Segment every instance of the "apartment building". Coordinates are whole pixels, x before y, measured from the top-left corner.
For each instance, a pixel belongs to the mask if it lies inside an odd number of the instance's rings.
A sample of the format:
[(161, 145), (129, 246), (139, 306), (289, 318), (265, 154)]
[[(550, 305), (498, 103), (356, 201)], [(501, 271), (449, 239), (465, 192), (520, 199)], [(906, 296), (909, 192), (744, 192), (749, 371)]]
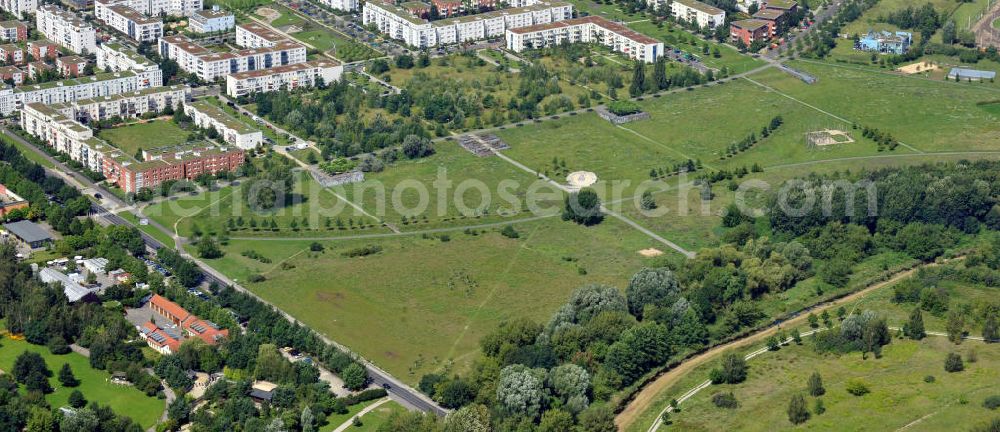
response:
[(36, 29), (48, 39), (64, 47), (77, 54), (93, 53), (97, 50), (95, 29), (76, 15), (57, 6), (51, 5), (44, 5), (36, 11)]
[(253, 149), (263, 142), (263, 136), (260, 130), (253, 128), (232, 116), (216, 106), (203, 100), (183, 105), (185, 114), (192, 118), (194, 123), (199, 127), (206, 129), (215, 129), (220, 135), (224, 141), (245, 150)]
[(82, 57), (74, 55), (70, 56), (59, 57), (56, 61), (56, 68), (64, 77), (76, 77), (84, 74), (88, 61)]
[[(718, 8), (696, 0), (672, 0), (670, 4), (671, 13), (676, 19), (691, 23), (695, 23), (702, 28), (708, 27), (713, 29), (725, 24), (726, 12)], [(662, 0), (656, 0), (658, 7), (662, 6)]]
[(326, 84), (339, 80), (343, 72), (343, 66), (335, 60), (320, 60), (275, 67), (268, 69), (231, 74), (227, 76), (227, 94), (234, 98), (256, 93), (264, 93), (282, 89), (293, 90), (297, 88), (315, 86), (319, 80)]
[(201, 174), (216, 174), (220, 172), (232, 172), (244, 163), (245, 157), (244, 151), (235, 147), (202, 142), (182, 146), (143, 151), (142, 160), (138, 160), (119, 151), (114, 152), (104, 159), (103, 174), (109, 181), (116, 184), (127, 192), (134, 193), (145, 188), (154, 188), (166, 181), (175, 180), (193, 180)]
[(0, 78), (6, 83), (11, 83), (14, 85), (18, 85), (22, 84), (26, 77), (24, 71), (19, 68), (15, 66), (4, 66), (0, 68)]
[(34, 13), (38, 6), (37, 0), (0, 0), (0, 9), (1, 9), (19, 18), (23, 17), (27, 13), (29, 14)]
[(244, 48), (270, 48), (287, 39), (287, 38), (267, 27), (261, 24), (254, 22), (240, 24), (236, 26), (236, 35), (235, 44)]
[(95, 4), (95, 17), (99, 20), (137, 42), (153, 42), (163, 35), (163, 24), (161, 19), (149, 17), (128, 6), (124, 5), (120, 0), (97, 0)]
[(130, 71), (136, 74), (139, 87), (144, 88), (160, 86), (164, 84), (162, 73), (158, 65), (140, 54), (133, 48), (117, 42), (108, 42), (100, 45), (96, 55), (97, 69), (102, 71), (107, 70), (114, 72)]
[(178, 111), (190, 95), (190, 87), (177, 85), (167, 87), (158, 87), (110, 96), (88, 99), (83, 99), (63, 104), (53, 105), (54, 109), (68, 117), (84, 124), (89, 124), (95, 121), (101, 121), (117, 117), (122, 118), (136, 118), (148, 112), (160, 113), (169, 107)]
[(347, 11), (353, 11), (358, 10), (359, 6), (359, 0), (320, 0), (320, 3), (324, 5), (333, 9)]
[(572, 5), (561, 1), (522, 0), (523, 6), (472, 15), (449, 18), (436, 21), (428, 21), (415, 15), (406, 9), (395, 5), (369, 2), (363, 6), (363, 21), (365, 25), (374, 25), (382, 33), (391, 38), (400, 40), (413, 47), (422, 48), (486, 39), (505, 35), (505, 30), (560, 21), (572, 18)]
[(92, 130), (62, 113), (54, 107), (41, 103), (29, 103), (24, 106), (20, 113), (20, 123), (23, 130), (46, 143), (56, 151), (67, 154), (71, 159), (78, 162), (91, 171), (99, 172), (103, 171), (103, 161), (106, 153), (114, 149), (110, 145), (94, 137)]
[(203, 0), (104, 0), (108, 6), (115, 5), (120, 5), (129, 7), (147, 16), (154, 17), (162, 15), (179, 16), (190, 16), (203, 9)]
[(53, 69), (53, 67), (46, 63), (39, 61), (35, 62), (31, 62), (27, 64), (27, 75), (28, 79), (32, 80), (36, 80), (42, 72), (48, 71)]
[(7, 64), (21, 64), (25, 62), (26, 58), (24, 50), (16, 45), (12, 44), (4, 44), (0, 46), (0, 61), (1, 61)]
[(17, 42), (27, 40), (27, 26), (25, 23), (18, 21), (2, 21), (0, 24), (0, 40), (7, 42)]
[(223, 32), (228, 31), (235, 26), (235, 16), (230, 12), (222, 10), (217, 6), (213, 6), (212, 10), (204, 10), (198, 11), (191, 15), (189, 22), (189, 28), (192, 32), (199, 33), (206, 33)]
[(49, 59), (54, 60), (60, 55), (59, 46), (52, 42), (45, 40), (28, 41), (27, 50), (35, 59), (40, 61), (42, 60)]
[(13, 89), (6, 89), (0, 90), (0, 115), (9, 115), (16, 110), (33, 103), (41, 103), (47, 105), (65, 103), (78, 100), (109, 96), (140, 90), (151, 87), (142, 83), (134, 72), (128, 71), (107, 73), (53, 82), (20, 86)]
[(615, 51), (623, 53), (634, 59), (652, 63), (663, 54), (664, 47), (662, 42), (634, 31), (623, 25), (597, 16), (588, 16), (532, 26), (508, 29), (506, 33), (506, 43), (507, 49), (518, 52), (534, 48), (538, 48), (565, 43), (595, 43), (604, 45)]
[(733, 42), (742, 41), (747, 48), (759, 41), (767, 41), (776, 33), (775, 22), (758, 19), (748, 19), (744, 20), (735, 21), (730, 24), (730, 37)]
[(161, 57), (175, 60), (181, 69), (194, 74), (204, 81), (213, 81), (231, 74), (306, 62), (306, 48), (302, 44), (286, 40), (276, 42), (273, 46), (247, 49), (231, 52), (218, 52), (207, 49), (195, 43), (190, 39), (182, 35), (160, 37), (159, 50)]

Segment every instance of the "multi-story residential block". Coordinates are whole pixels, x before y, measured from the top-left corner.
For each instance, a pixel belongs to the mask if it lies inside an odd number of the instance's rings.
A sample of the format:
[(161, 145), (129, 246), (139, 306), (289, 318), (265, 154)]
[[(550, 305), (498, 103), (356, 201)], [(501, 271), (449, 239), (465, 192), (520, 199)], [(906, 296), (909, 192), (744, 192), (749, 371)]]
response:
[(161, 19), (149, 17), (124, 4), (119, 0), (97, 0), (95, 6), (95, 17), (101, 21), (135, 41), (140, 42), (153, 42), (163, 35), (163, 24)]
[(794, 0), (765, 0), (762, 9), (766, 9), (777, 10), (781, 11), (787, 14), (794, 13), (798, 11), (798, 3)]
[(147, 16), (156, 17), (161, 15), (180, 16), (190, 16), (203, 9), (203, 0), (104, 0), (108, 6), (115, 5), (119, 5), (129, 7)]
[(742, 41), (747, 47), (752, 46), (754, 42), (770, 40), (775, 31), (775, 22), (756, 19), (735, 21), (730, 24), (730, 35), (733, 42)]
[(21, 64), (25, 62), (26, 58), (24, 50), (16, 45), (10, 44), (0, 45), (0, 61), (1, 61), (7, 64)]
[(85, 58), (75, 55), (70, 56), (59, 57), (56, 61), (56, 69), (65, 77), (76, 77), (84, 74), (85, 69), (88, 62)]
[(324, 5), (333, 9), (347, 11), (353, 11), (358, 10), (359, 6), (359, 0), (320, 0), (320, 3)]
[[(725, 24), (726, 12), (718, 8), (696, 0), (672, 0), (670, 4), (671, 13), (676, 19), (691, 23), (694, 23), (703, 28), (707, 27), (713, 29)], [(658, 8), (663, 6), (662, 0), (655, 0)]]
[(659, 41), (632, 30), (625, 26), (600, 17), (590, 16), (525, 27), (508, 29), (506, 33), (506, 45), (509, 50), (520, 52), (526, 49), (539, 48), (566, 43), (593, 43), (605, 45), (615, 51), (621, 52), (632, 58), (646, 62), (655, 62), (663, 53), (663, 43)]
[(383, 34), (417, 48), (460, 43), (502, 36), (510, 29), (554, 22), (572, 18), (572, 5), (561, 1), (520, 0), (523, 6), (466, 16), (462, 16), (433, 21), (428, 21), (413, 14), (404, 8), (390, 4), (367, 2), (363, 9), (363, 21), (365, 25), (374, 25)]
[(53, 105), (62, 114), (79, 122), (86, 124), (96, 121), (101, 121), (116, 117), (121, 118), (136, 118), (148, 112), (160, 113), (169, 107), (176, 110), (180, 109), (189, 96), (190, 88), (186, 86), (175, 85), (167, 87), (155, 87), (132, 92), (96, 98), (77, 100), (69, 103)]
[(0, 114), (8, 115), (30, 103), (40, 103), (48, 105), (70, 102), (78, 100), (109, 96), (145, 89), (151, 86), (143, 83), (134, 72), (128, 71), (110, 73), (103, 73), (90, 76), (45, 83), (20, 86), (13, 89), (0, 90)]
[(0, 0), (0, 9), (1, 9), (19, 18), (23, 17), (27, 13), (29, 14), (34, 13), (38, 6), (37, 0)]
[(770, 37), (772, 38), (778, 36), (779, 31), (787, 25), (789, 17), (787, 13), (778, 9), (769, 9), (765, 8), (760, 10), (753, 14), (752, 18), (773, 23), (771, 27), (772, 31)]
[(54, 69), (49, 64), (39, 61), (34, 62), (27, 63), (27, 75), (28, 79), (33, 80), (37, 80), (42, 72), (48, 71)]
[(8, 42), (17, 42), (27, 40), (27, 26), (25, 23), (18, 21), (2, 21), (0, 24), (0, 40)]
[(235, 26), (235, 16), (230, 12), (222, 10), (217, 6), (213, 6), (212, 10), (204, 10), (198, 11), (191, 15), (188, 28), (193, 32), (198, 33), (226, 32)]
[(261, 131), (251, 127), (227, 113), (218, 107), (206, 101), (198, 101), (184, 105), (184, 113), (193, 119), (194, 124), (205, 129), (215, 129), (225, 142), (246, 150), (255, 148), (263, 142), (263, 136)]
[(293, 90), (297, 88), (315, 86), (319, 80), (326, 84), (339, 80), (343, 72), (343, 66), (334, 60), (318, 60), (276, 67), (268, 69), (231, 74), (227, 76), (227, 95), (234, 97), (238, 97), (256, 93), (264, 93), (282, 89)]
[(175, 60), (181, 69), (194, 74), (204, 81), (213, 81), (234, 73), (258, 70), (298, 63), (306, 62), (306, 48), (301, 44), (286, 40), (276, 42), (273, 46), (241, 50), (233, 52), (215, 52), (198, 45), (188, 38), (182, 35), (160, 37), (159, 50), (161, 57)]
[(0, 77), (4, 82), (9, 84), (18, 85), (22, 84), (26, 77), (24, 72), (19, 68), (15, 66), (5, 66), (0, 68)]
[(94, 53), (97, 49), (95, 29), (76, 15), (53, 5), (44, 5), (36, 11), (36, 29), (48, 39), (78, 54)]
[(141, 89), (153, 86), (160, 86), (164, 84), (162, 73), (158, 65), (140, 54), (134, 49), (126, 45), (116, 42), (111, 42), (100, 45), (97, 54), (97, 70), (113, 72), (130, 71), (136, 73)]
[(245, 48), (268, 48), (273, 47), (280, 42), (289, 40), (287, 38), (267, 27), (261, 24), (254, 22), (249, 23), (244, 23), (236, 26), (236, 37), (235, 41), (236, 45)]
[(101, 172), (105, 153), (114, 150), (111, 146), (95, 137), (92, 130), (60, 112), (57, 108), (43, 103), (31, 103), (24, 106), (20, 113), (21, 127), (29, 134), (38, 138), (59, 152), (67, 154), (73, 160), (78, 162), (91, 171)]
[(119, 151), (110, 154), (105, 158), (102, 174), (111, 182), (116, 184), (127, 192), (133, 193), (145, 188), (154, 188), (165, 181), (176, 180), (193, 180), (201, 174), (216, 174), (220, 172), (231, 172), (244, 163), (245, 153), (240, 148), (203, 142), (176, 147), (170, 147), (143, 151), (143, 160), (138, 161), (131, 156)]
[(60, 53), (58, 45), (50, 41), (44, 40), (28, 41), (27, 48), (28, 46), (28, 51), (36, 60), (55, 59), (60, 55)]

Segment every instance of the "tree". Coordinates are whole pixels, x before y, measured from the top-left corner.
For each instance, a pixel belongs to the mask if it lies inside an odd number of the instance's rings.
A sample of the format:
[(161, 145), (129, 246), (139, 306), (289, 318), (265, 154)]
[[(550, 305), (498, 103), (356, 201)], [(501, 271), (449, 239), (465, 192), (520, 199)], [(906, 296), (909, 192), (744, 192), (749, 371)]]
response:
[(567, 363), (552, 369), (549, 373), (548, 382), (555, 395), (565, 402), (566, 401), (576, 396), (585, 396), (590, 388), (591, 379), (589, 374), (586, 369), (575, 364)]
[(434, 150), (429, 139), (420, 137), (416, 135), (408, 135), (404, 138), (402, 146), (403, 154), (409, 159), (416, 159), (425, 157), (434, 154)]
[(542, 381), (529, 369), (525, 365), (515, 364), (504, 368), (500, 373), (496, 391), (496, 397), (499, 408), (505, 413), (512, 416), (521, 416), (532, 419), (537, 417), (541, 409), (543, 390)]
[(943, 26), (941, 31), (942, 37), (942, 42), (945, 44), (953, 44), (957, 39), (957, 28), (956, 23), (952, 20), (948, 20)]
[(998, 334), (998, 324), (996, 318), (992, 314), (987, 317), (983, 327), (983, 338), (987, 343), (1000, 341), (1000, 334)]
[(80, 408), (84, 407), (87, 403), (87, 401), (79, 390), (73, 390), (70, 394), (68, 400), (69, 405), (74, 408)]
[(302, 411), (300, 418), (300, 426), (301, 432), (315, 432), (314, 424), (315, 418), (309, 406), (305, 406)]
[(445, 421), (444, 432), (492, 432), (490, 411), (486, 406), (479, 404), (473, 404), (462, 408), (447, 417)]
[(601, 202), (596, 192), (590, 188), (585, 188), (577, 192), (572, 193), (565, 199), (565, 207), (561, 218), (566, 221), (572, 221), (582, 225), (589, 226), (598, 224), (603, 220), (604, 216), (601, 207)]
[(811, 313), (810, 313), (807, 318), (807, 319), (811, 328), (818, 328), (819, 326), (818, 322), (818, 318), (815, 314)]
[(817, 372), (813, 372), (808, 379), (807, 384), (807, 388), (810, 395), (816, 397), (821, 396), (825, 393), (825, 389), (823, 385), (821, 375)]
[(640, 205), (642, 209), (647, 211), (654, 210), (659, 207), (653, 196), (651, 191), (646, 191), (642, 193)]
[(344, 381), (346, 387), (351, 390), (359, 390), (363, 388), (367, 382), (368, 378), (366, 370), (359, 364), (355, 362), (343, 369), (342, 378)]
[(573, 429), (574, 423), (572, 415), (569, 413), (560, 409), (552, 409), (547, 411), (543, 414), (537, 431), (540, 432), (558, 432), (569, 431)]
[(48, 368), (43, 357), (36, 352), (26, 351), (18, 355), (11, 371), (15, 381), (19, 383), (25, 384), (30, 376), (37, 373), (45, 377), (51, 376), (52, 372)]
[(910, 314), (908, 322), (903, 325), (903, 332), (909, 339), (918, 340), (925, 338), (926, 334), (922, 318), (922, 312), (920, 307), (918, 305)]
[(643, 94), (645, 89), (645, 66), (644, 62), (637, 60), (634, 64), (633, 76), (631, 84), (630, 83), (629, 93), (631, 97), (637, 97)]
[(665, 268), (659, 268), (653, 269), (645, 268), (632, 275), (626, 290), (626, 299), (629, 312), (638, 319), (643, 319), (643, 309), (648, 305), (663, 307), (673, 304), (679, 296), (680, 288), (676, 275), (670, 270)]
[(175, 421), (177, 424), (182, 425), (188, 422), (188, 419), (191, 413), (191, 406), (185, 395), (179, 395), (168, 407), (167, 414), (169, 419)]
[(205, 237), (198, 241), (198, 253), (201, 258), (210, 259), (221, 258), (223, 254), (216, 241), (211, 237)]
[(670, 82), (666, 74), (666, 65), (667, 61), (665, 57), (659, 57), (654, 65), (653, 78), (655, 83), (658, 90), (664, 90), (670, 88)]
[(38, 407), (32, 407), (25, 427), (25, 432), (50, 432), (54, 431), (56, 426), (55, 417), (51, 411)]
[(747, 371), (746, 363), (744, 358), (735, 353), (728, 353), (723, 358), (720, 367), (713, 369), (710, 373), (711, 381), (715, 384), (724, 384), (722, 383), (733, 384), (740, 383), (746, 379)]
[(956, 353), (949, 353), (946, 357), (945, 361), (944, 366), (945, 371), (952, 373), (957, 372), (964, 370), (964, 365), (962, 359), (960, 355)]
[(960, 344), (964, 335), (964, 328), (965, 324), (963, 315), (958, 311), (953, 311), (948, 314), (946, 329), (949, 341), (950, 341), (956, 344)]
[(804, 397), (800, 394), (795, 394), (790, 401), (787, 410), (789, 421), (794, 424), (801, 424), (808, 420), (810, 416)]
[(91, 432), (99, 429), (100, 422), (94, 411), (90, 409), (79, 409), (75, 414), (63, 417), (59, 425), (60, 432)]
[(63, 386), (68, 387), (76, 387), (81, 383), (75, 377), (69, 364), (65, 363), (61, 368), (58, 374), (59, 381)]
[(817, 415), (821, 415), (826, 412), (825, 406), (821, 398), (817, 398), (814, 404), (813, 413)]
[(614, 413), (604, 404), (599, 406), (593, 406), (582, 412), (579, 417), (579, 432), (615, 432), (618, 430), (614, 422)]
[(458, 408), (467, 404), (474, 399), (475, 393), (472, 387), (464, 380), (456, 376), (452, 379), (440, 383), (436, 386), (435, 397), (434, 399), (440, 403), (443, 407), (451, 409)]

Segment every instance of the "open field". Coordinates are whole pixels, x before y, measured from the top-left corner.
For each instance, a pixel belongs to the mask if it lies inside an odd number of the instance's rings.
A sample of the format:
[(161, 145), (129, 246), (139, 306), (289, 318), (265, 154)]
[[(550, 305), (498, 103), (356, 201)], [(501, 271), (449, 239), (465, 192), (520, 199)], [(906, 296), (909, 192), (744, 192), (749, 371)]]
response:
[(141, 225), (139, 218), (129, 211), (124, 211), (117, 213), (117, 215), (129, 221), (139, 229), (149, 235), (166, 245), (170, 245), (173, 244), (173, 239), (166, 233), (150, 225)]
[[(990, 412), (981, 407), (982, 397), (996, 393), (996, 388), (983, 384), (997, 381), (997, 363), (1000, 359), (1000, 345), (968, 340), (958, 347), (939, 336), (931, 336), (919, 342), (895, 338), (885, 349), (883, 359), (863, 361), (858, 353), (841, 356), (816, 354), (807, 336), (804, 346), (787, 346), (775, 353), (768, 352), (749, 361), (749, 381), (738, 385), (711, 386), (681, 405), (681, 411), (671, 415), (672, 424), (660, 430), (751, 430), (790, 429), (784, 408), (792, 394), (804, 391), (806, 378), (814, 370), (821, 372), (828, 395), (823, 397), (828, 413), (811, 419), (803, 427), (821, 430), (858, 430), (871, 416), (886, 424), (870, 427), (876, 430), (893, 430), (928, 415), (926, 419), (912, 426), (913, 430), (949, 430), (948, 424), (971, 424), (958, 419), (988, 420)], [(718, 361), (711, 361), (698, 366), (660, 394), (658, 401), (626, 430), (630, 432), (645, 432), (657, 414), (668, 402), (705, 381), (710, 369), (717, 366)], [(874, 310), (885, 316), (890, 327), (901, 327), (914, 305), (892, 303), (893, 284), (870, 293), (862, 298), (844, 305), (847, 310)], [(952, 300), (952, 306), (995, 299), (995, 289), (972, 285), (943, 282)], [(942, 368), (944, 356), (949, 352), (965, 353), (974, 348), (979, 356), (979, 363), (966, 363), (967, 371), (949, 375)], [(709, 396), (720, 391), (733, 391), (742, 405), (731, 414), (712, 405)], [(873, 393), (858, 399), (843, 392), (844, 381), (858, 377), (869, 383)], [(944, 332), (945, 320), (924, 311), (923, 317), (927, 331)], [(760, 348), (761, 343), (741, 347), (736, 351), (743, 355)], [(922, 382), (925, 375), (933, 375), (938, 379), (932, 384)], [(766, 419), (752, 425), (746, 419), (759, 417)], [(892, 416), (878, 415), (886, 412), (906, 413)], [(959, 402), (964, 393), (968, 406)], [(850, 415), (856, 412), (864, 412), (864, 417)], [(978, 336), (978, 327), (970, 333)], [(810, 330), (804, 325), (799, 331)]]
[[(54, 392), (46, 396), (46, 400), (54, 408), (66, 406), (70, 394), (75, 389), (80, 390), (88, 401), (96, 401), (102, 405), (111, 407), (117, 414), (130, 417), (145, 428), (154, 426), (164, 409), (164, 402), (154, 397), (149, 397), (135, 388), (114, 385), (109, 382), (110, 374), (101, 370), (92, 369), (87, 358), (75, 353), (57, 356), (50, 353), (46, 347), (34, 345), (5, 337), (0, 342), (0, 370), (10, 371), (18, 355), (26, 351), (36, 352), (42, 355), (48, 367), (53, 373), (50, 382)], [(63, 387), (58, 380), (58, 372), (64, 363), (70, 365), (76, 378), (82, 383), (76, 388)]]
[(135, 155), (137, 151), (167, 146), (179, 145), (187, 142), (187, 138), (190, 133), (168, 120), (156, 120), (150, 122), (136, 124), (114, 128), (101, 130), (98, 135), (120, 149), (128, 155)]
[[(478, 340), (503, 320), (522, 316), (544, 321), (574, 288), (589, 283), (607, 283), (623, 288), (631, 274), (650, 261), (638, 255), (638, 250), (663, 246), (612, 218), (595, 227), (585, 228), (553, 218), (516, 224), (520, 239), (505, 238), (494, 229), (465, 233), (459, 230), (426, 236), (396, 236), (382, 239), (338, 240), (319, 241), (326, 250), (322, 253), (309, 252), (310, 241), (231, 240), (225, 257), (208, 263), (241, 282), (256, 272), (265, 275), (266, 282), (246, 284), (249, 289), (324, 334), (343, 343), (404, 380), (414, 384), (424, 373), (446, 370), (463, 371), (478, 354)], [(347, 258), (343, 252), (370, 245), (380, 246), (382, 251), (365, 257)], [(242, 255), (252, 249), (272, 261), (266, 264)]]
[(380, 406), (366, 414), (362, 417), (362, 425), (359, 427), (353, 427), (349, 430), (356, 431), (367, 431), (372, 432), (377, 431), (380, 426), (387, 421), (392, 414), (406, 412), (406, 408), (394, 401), (390, 401)]

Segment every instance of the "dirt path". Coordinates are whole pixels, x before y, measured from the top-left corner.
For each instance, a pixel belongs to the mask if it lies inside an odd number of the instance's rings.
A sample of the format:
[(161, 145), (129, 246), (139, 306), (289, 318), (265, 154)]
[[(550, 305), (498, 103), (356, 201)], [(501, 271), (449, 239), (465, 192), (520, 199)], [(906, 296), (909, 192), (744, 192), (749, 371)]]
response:
[[(665, 372), (643, 388), (633, 399), (625, 409), (616, 417), (615, 422), (619, 430), (627, 430), (643, 413), (652, 408), (652, 404), (656, 402), (661, 393), (699, 366), (730, 350), (763, 341), (783, 328), (789, 328), (806, 323), (809, 314), (801, 314), (784, 322), (779, 326), (773, 326), (759, 331), (744, 338), (717, 346), (682, 363), (675, 368)], [(817, 305), (810, 312), (818, 315), (822, 312), (859, 299), (878, 289), (895, 284), (901, 280), (910, 276), (921, 268), (939, 265), (935, 263), (930, 263), (897, 273), (887, 280), (873, 284), (861, 290), (841, 298)]]

